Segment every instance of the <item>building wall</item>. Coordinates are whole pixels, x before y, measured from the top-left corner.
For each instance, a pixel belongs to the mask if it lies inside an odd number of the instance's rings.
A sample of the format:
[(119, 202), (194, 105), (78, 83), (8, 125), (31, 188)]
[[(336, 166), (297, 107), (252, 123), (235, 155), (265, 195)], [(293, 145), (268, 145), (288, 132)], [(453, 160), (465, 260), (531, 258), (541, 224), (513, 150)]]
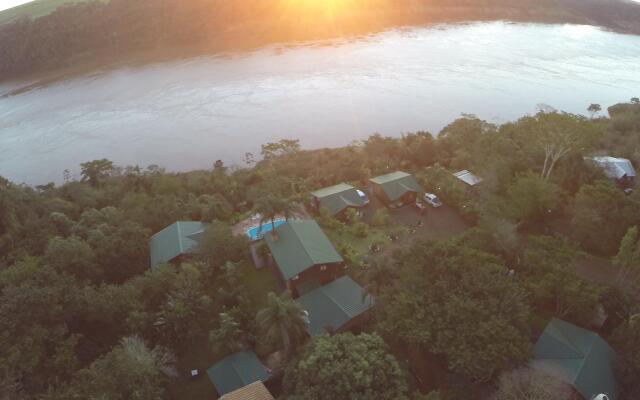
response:
[(390, 204), (390, 200), (383, 189), (382, 190), (382, 186), (375, 183), (372, 183), (373, 192), (385, 205), (389, 205)]
[(333, 333), (337, 333), (352, 332), (357, 333), (358, 329), (367, 321), (371, 318), (371, 310), (369, 310), (352, 319), (337, 330)]
[[(322, 264), (316, 265), (304, 271), (298, 275), (298, 279), (291, 279), (287, 281), (287, 288), (292, 292), (292, 297), (297, 298), (299, 294), (297, 289), (297, 285), (313, 280), (317, 281), (322, 286), (323, 286), (331, 282), (345, 274), (344, 262), (328, 264)], [(326, 269), (321, 267), (326, 266)]]
[(410, 204), (415, 203), (417, 196), (417, 192), (408, 192), (404, 194), (401, 198), (393, 202), (391, 202), (385, 191), (382, 188), (382, 186), (374, 183), (372, 183), (373, 191), (376, 196), (388, 207), (398, 207)]

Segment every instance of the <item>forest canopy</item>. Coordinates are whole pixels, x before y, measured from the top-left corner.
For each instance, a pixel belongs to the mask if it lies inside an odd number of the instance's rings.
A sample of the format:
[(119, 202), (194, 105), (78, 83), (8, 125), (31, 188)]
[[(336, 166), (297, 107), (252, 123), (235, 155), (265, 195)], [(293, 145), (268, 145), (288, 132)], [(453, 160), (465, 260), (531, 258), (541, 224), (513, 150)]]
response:
[[(185, 378), (197, 355), (212, 363), (240, 348), (254, 348), (263, 356), (285, 348), (283, 399), (319, 395), (312, 383), (321, 378), (332, 382), (351, 375), (359, 379), (335, 388), (336, 393), (364, 392), (384, 386), (388, 398), (401, 398), (425, 387), (440, 391), (430, 397), (472, 399), (474, 393), (509, 392), (513, 380), (524, 381), (532, 391), (548, 379), (520, 371), (531, 355), (532, 337), (553, 316), (588, 328), (602, 306), (611, 318), (611, 325), (602, 332), (622, 357), (619, 369), (620, 385), (630, 400), (638, 387), (638, 327), (640, 191), (626, 192), (584, 157), (599, 153), (628, 158), (640, 166), (640, 102), (632, 101), (606, 117), (592, 118), (549, 111), (498, 126), (467, 115), (449, 124), (437, 137), (422, 131), (393, 138), (376, 135), (343, 148), (302, 150), (294, 139), (264, 145), (262, 157), (253, 168), (228, 167), (218, 160), (209, 170), (173, 174), (159, 167), (117, 166), (108, 160), (92, 160), (82, 164), (81, 179), (33, 187), (0, 180), (0, 392), (13, 399), (133, 398), (150, 399), (191, 397), (192, 381)], [(437, 194), (452, 214), (464, 220), (469, 229), (450, 237), (417, 237), (391, 252), (358, 254), (358, 244), (392, 228), (393, 210), (377, 213), (369, 225), (356, 216), (348, 224), (321, 213), (316, 219), (332, 238), (347, 264), (347, 271), (375, 296), (377, 305), (359, 335), (343, 334), (313, 340), (306, 337), (299, 306), (279, 289), (268, 268), (257, 272), (248, 250), (248, 238), (234, 234), (231, 227), (260, 210), (267, 221), (273, 213), (288, 213), (307, 203), (311, 191), (345, 181), (364, 188), (369, 178), (396, 170), (411, 171), (426, 190)], [(149, 269), (148, 240), (152, 234), (179, 220), (209, 222), (199, 253), (183, 261)], [(477, 191), (466, 190), (450, 172), (468, 169), (485, 179)], [(544, 143), (556, 142), (569, 149), (549, 168)], [(347, 346), (362, 364), (353, 367), (336, 361)], [(601, 262), (599, 275), (579, 270), (588, 260)], [(383, 380), (363, 379), (372, 369), (387, 371)], [(415, 357), (431, 360), (427, 372), (415, 366)], [(427, 384), (415, 378), (416, 370), (430, 377)], [(316, 367), (327, 368), (326, 375), (315, 376)]]

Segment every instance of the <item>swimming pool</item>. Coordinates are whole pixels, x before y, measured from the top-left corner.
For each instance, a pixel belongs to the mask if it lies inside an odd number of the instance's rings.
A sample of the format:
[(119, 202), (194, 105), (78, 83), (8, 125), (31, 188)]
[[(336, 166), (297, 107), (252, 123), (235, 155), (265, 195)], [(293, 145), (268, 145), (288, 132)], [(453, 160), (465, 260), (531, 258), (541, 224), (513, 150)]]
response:
[[(247, 230), (247, 236), (252, 240), (258, 240), (262, 238), (264, 234), (272, 230), (272, 226), (271, 222), (266, 222), (262, 224), (262, 228), (260, 231), (260, 226), (256, 226)], [(273, 222), (276, 228), (286, 222), (285, 220), (277, 220)]]

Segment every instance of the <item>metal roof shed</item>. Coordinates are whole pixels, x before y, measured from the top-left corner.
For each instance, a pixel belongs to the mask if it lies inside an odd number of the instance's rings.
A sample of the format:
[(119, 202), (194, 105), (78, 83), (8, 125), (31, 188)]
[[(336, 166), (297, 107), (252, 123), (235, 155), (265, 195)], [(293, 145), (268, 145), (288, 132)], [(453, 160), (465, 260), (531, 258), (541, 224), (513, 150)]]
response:
[(600, 156), (591, 158), (604, 172), (607, 177), (613, 179), (621, 179), (625, 177), (632, 178), (636, 177), (636, 172), (629, 159), (618, 158), (607, 156)]
[(470, 186), (474, 186), (482, 182), (483, 180), (469, 171), (467, 170), (463, 170), (453, 174), (454, 176), (466, 184)]

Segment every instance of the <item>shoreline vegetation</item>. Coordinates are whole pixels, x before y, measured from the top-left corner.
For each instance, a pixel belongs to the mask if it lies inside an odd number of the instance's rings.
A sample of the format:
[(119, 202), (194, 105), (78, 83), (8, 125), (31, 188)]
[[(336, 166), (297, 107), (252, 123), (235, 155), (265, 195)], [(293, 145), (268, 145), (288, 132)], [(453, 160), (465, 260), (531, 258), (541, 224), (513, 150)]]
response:
[(500, 21), (527, 23), (557, 23), (588, 24), (623, 33), (640, 34), (640, 5), (618, 0), (607, 1), (589, 0), (534, 1), (530, 0), (486, 0), (481, 2), (466, 0), (366, 0), (350, 0), (340, 4), (347, 4), (334, 9), (321, 2), (314, 6), (312, 2), (295, 2), (284, 0), (239, 0), (232, 2), (197, 0), (190, 2), (151, 0), (128, 1), (113, 0), (109, 2), (91, 1), (62, 6), (50, 14), (34, 19), (22, 18), (0, 26), (0, 82), (23, 81), (29, 84), (8, 92), (4, 96), (18, 94), (35, 87), (74, 76), (123, 66), (175, 60), (190, 57), (223, 54), (251, 50), (271, 44), (296, 45), (305, 42), (349, 38), (378, 33), (387, 29), (437, 24)]
[[(94, 160), (81, 164), (81, 179), (67, 179), (63, 185), (20, 186), (0, 177), (0, 391), (8, 400), (114, 399), (194, 400), (218, 398), (204, 371), (240, 349), (251, 349), (275, 374), (269, 389), (279, 399), (323, 398), (329, 385), (338, 399), (370, 399), (369, 393), (381, 393), (380, 381), (357, 377), (379, 376), (385, 381), (383, 400), (507, 400), (505, 380), (530, 364), (533, 344), (553, 317), (600, 334), (620, 356), (616, 375), (620, 390), (619, 400), (635, 400), (640, 392), (640, 326), (637, 322), (640, 288), (640, 189), (629, 193), (585, 157), (600, 154), (627, 158), (640, 166), (640, 99), (634, 96), (629, 103), (608, 107), (609, 116), (600, 117), (601, 106), (590, 104), (591, 118), (548, 110), (498, 126), (468, 115), (451, 122), (436, 136), (424, 131), (396, 138), (373, 135), (364, 141), (333, 149), (302, 150), (297, 139), (265, 144), (251, 168), (228, 168), (219, 160), (208, 170), (172, 174), (157, 166), (117, 168), (110, 160)], [(306, 338), (306, 322), (270, 268), (255, 269), (246, 235), (234, 235), (232, 227), (259, 213), (263, 222), (307, 208), (346, 263), (343, 273), (368, 291), (376, 305), (354, 335), (343, 333)], [(425, 192), (437, 194), (445, 205), (419, 216), (411, 205), (396, 210), (379, 205), (370, 191), (369, 220), (354, 211), (342, 222), (323, 209), (317, 212), (309, 202), (310, 192), (342, 182), (367, 190), (369, 178), (400, 170), (413, 174)], [(199, 221), (208, 224), (195, 254), (150, 269), (149, 237), (177, 221)], [(471, 189), (451, 173), (467, 169), (483, 180)], [(524, 387), (539, 392), (539, 378)], [(542, 399), (565, 400), (555, 393)], [(201, 378), (190, 376), (194, 368), (200, 369)], [(599, 317), (603, 311), (609, 317), (605, 324)], [(351, 362), (353, 355), (368, 362)], [(333, 384), (341, 376), (345, 384)]]

